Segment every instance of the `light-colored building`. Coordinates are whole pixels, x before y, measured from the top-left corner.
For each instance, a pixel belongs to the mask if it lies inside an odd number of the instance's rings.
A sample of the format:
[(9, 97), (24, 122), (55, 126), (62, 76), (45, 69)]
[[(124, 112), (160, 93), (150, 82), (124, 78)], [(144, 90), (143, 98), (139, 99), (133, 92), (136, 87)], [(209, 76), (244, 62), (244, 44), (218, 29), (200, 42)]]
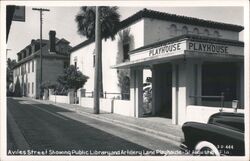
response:
[[(21, 90), (21, 94), (28, 97), (39, 98), (40, 90), (40, 72), (41, 74), (40, 65), (40, 39), (32, 40), (31, 43), (18, 53), (17, 54), (18, 59), (17, 63), (13, 69), (14, 87), (19, 79)], [(61, 39), (56, 38), (56, 31), (49, 31), (49, 40), (42, 40), (42, 82), (48, 82), (55, 83), (58, 75), (63, 73), (64, 68), (69, 66), (69, 51), (71, 48), (68, 41), (63, 38)]]
[[(114, 40), (102, 40), (103, 90), (109, 93), (120, 93), (121, 91), (118, 85), (118, 71), (124, 69), (129, 69), (130, 91), (130, 98), (127, 102), (111, 104), (113, 113), (117, 108), (122, 109), (119, 113), (129, 116), (136, 117), (142, 117), (145, 115), (145, 100), (143, 83), (147, 77), (152, 77), (152, 100), (146, 103), (151, 108), (150, 115), (164, 117), (172, 119), (172, 123), (181, 125), (187, 121), (193, 121), (206, 122), (209, 116), (219, 111), (223, 107), (223, 111), (233, 111), (232, 102), (238, 102), (238, 112), (244, 112), (244, 43), (239, 40), (239, 33), (244, 29), (242, 26), (211, 21), (165, 13), (144, 9), (121, 22), (121, 27)], [(84, 87), (88, 91), (93, 91), (94, 87), (94, 51), (95, 45), (93, 40), (88, 40), (72, 48), (70, 58), (70, 63), (76, 65), (89, 79)]]

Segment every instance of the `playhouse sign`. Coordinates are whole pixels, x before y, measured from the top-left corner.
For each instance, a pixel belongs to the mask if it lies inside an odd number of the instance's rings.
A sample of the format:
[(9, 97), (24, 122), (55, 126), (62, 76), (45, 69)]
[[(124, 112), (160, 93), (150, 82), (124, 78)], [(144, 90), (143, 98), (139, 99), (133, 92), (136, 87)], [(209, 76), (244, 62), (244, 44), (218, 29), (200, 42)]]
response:
[(181, 49), (181, 45), (180, 45), (181, 43), (179, 42), (177, 43), (169, 44), (161, 46), (157, 48), (150, 49), (149, 52), (149, 56), (153, 56), (163, 54), (172, 53), (178, 51), (182, 50)]
[(184, 55), (186, 50), (187, 51), (192, 52), (200, 54), (204, 53), (205, 54), (222, 55), (226, 56), (231, 55), (243, 55), (243, 48), (238, 46), (233, 46), (225, 44), (217, 43), (202, 42), (186, 40), (182, 40), (184, 41), (173, 42), (173, 43), (162, 44), (158, 46), (147, 49), (146, 50), (131, 54), (130, 56), (130, 60), (132, 61), (136, 60), (151, 59), (151, 60), (155, 59), (159, 59), (168, 57), (179, 56)]
[(192, 42), (188, 42), (188, 50), (193, 51), (204, 52), (208, 53), (223, 54), (228, 54), (229, 52), (228, 53), (229, 48), (228, 46), (215, 44), (207, 43)]

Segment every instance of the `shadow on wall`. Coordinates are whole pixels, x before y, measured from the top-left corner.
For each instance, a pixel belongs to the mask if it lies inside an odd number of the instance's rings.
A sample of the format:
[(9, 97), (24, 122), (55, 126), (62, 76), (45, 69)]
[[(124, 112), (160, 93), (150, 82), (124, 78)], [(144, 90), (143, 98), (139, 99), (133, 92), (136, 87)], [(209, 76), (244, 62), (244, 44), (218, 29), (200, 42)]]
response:
[[(119, 64), (123, 62), (129, 61), (129, 56), (128, 52), (134, 49), (134, 36), (130, 34), (130, 28), (123, 30), (118, 33), (119, 38), (118, 39), (118, 49), (117, 53), (116, 64)], [(121, 91), (122, 95), (122, 100), (129, 100), (130, 98), (130, 94), (129, 96), (130, 90), (130, 69), (117, 69), (118, 83), (118, 85)]]

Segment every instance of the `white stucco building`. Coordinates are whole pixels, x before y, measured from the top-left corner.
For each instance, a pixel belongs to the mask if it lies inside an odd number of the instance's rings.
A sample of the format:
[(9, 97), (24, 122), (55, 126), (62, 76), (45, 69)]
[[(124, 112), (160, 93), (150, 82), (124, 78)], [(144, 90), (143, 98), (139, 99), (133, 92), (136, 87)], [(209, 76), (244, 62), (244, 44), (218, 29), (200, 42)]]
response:
[[(109, 39), (106, 41), (102, 40), (103, 90), (110, 93), (120, 93), (121, 91), (118, 85), (117, 69), (129, 69), (130, 73), (130, 100), (112, 100), (112, 103), (107, 103), (107, 99), (102, 99), (101, 104), (101, 109), (110, 106), (112, 112), (134, 117), (143, 117), (145, 113), (144, 107), (143, 84), (147, 76), (152, 77), (152, 102), (149, 103), (152, 109), (150, 115), (164, 117), (172, 119), (172, 123), (181, 125), (187, 121), (193, 121), (206, 122), (210, 115), (217, 112), (223, 107), (223, 111), (233, 111), (232, 106), (232, 100), (238, 100), (238, 112), (244, 112), (244, 43), (239, 40), (239, 33), (244, 29), (242, 26), (211, 21), (165, 13), (144, 9), (121, 22), (120, 30), (113, 41)], [(95, 45), (93, 40), (88, 40), (72, 48), (70, 58), (70, 63), (76, 65), (89, 79), (84, 87), (87, 92), (93, 91), (94, 87), (94, 51)], [(91, 107), (93, 99), (82, 98), (81, 105)]]

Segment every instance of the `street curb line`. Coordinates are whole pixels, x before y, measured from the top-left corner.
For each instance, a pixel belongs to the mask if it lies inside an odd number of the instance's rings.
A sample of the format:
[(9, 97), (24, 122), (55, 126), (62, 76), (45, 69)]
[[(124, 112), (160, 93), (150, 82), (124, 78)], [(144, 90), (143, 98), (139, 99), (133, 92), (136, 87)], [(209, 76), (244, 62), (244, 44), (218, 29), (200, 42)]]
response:
[(134, 131), (138, 132), (142, 134), (150, 136), (155, 138), (158, 139), (165, 141), (170, 142), (175, 145), (179, 147), (181, 143), (175, 140), (171, 140), (171, 138), (169, 138), (163, 137), (154, 133), (152, 133), (148, 131), (147, 130), (142, 128), (141, 130), (140, 127), (136, 127), (136, 125), (134, 128), (129, 126), (125, 124), (125, 125), (121, 123), (118, 121), (110, 119), (98, 117), (89, 115), (89, 113), (83, 112), (76, 112), (79, 114), (90, 118), (95, 119), (100, 121), (101, 120), (108, 123), (111, 123), (120, 127), (121, 127)]
[[(58, 104), (51, 102), (51, 104), (60, 107), (65, 108), (72, 111), (90, 118), (104, 121), (108, 123), (112, 123), (118, 126), (138, 132), (152, 136), (158, 139), (170, 142), (177, 146), (178, 146), (181, 144), (182, 140), (182, 138), (177, 136), (175, 136), (171, 134), (167, 134), (159, 131), (155, 131), (151, 129), (147, 128), (140, 127), (129, 123), (125, 123), (117, 120), (106, 118), (102, 116), (98, 115), (91, 115), (90, 113), (82, 111), (77, 110), (77, 106), (75, 110), (64, 105)], [(34, 100), (42, 103), (44, 102), (39, 100), (38, 100)]]
[(18, 149), (30, 149), (30, 147), (25, 138), (20, 130), (13, 117), (9, 110), (8, 109), (7, 115), (7, 119), (9, 124), (7, 125), (9, 125), (8, 128), (10, 128), (10, 129), (12, 133), (14, 142)]
[[(150, 133), (157, 135), (159, 135), (163, 137), (165, 137), (176, 140), (177, 141), (181, 141), (181, 137), (175, 136), (171, 134), (167, 134), (159, 131), (155, 131), (151, 129), (138, 126), (137, 126), (133, 124), (123, 122), (116, 120), (111, 119), (100, 116), (92, 116), (94, 117), (106, 120), (112, 122), (126, 126), (140, 130)], [(89, 113), (85, 112), (80, 111), (80, 113), (88, 114)]]

